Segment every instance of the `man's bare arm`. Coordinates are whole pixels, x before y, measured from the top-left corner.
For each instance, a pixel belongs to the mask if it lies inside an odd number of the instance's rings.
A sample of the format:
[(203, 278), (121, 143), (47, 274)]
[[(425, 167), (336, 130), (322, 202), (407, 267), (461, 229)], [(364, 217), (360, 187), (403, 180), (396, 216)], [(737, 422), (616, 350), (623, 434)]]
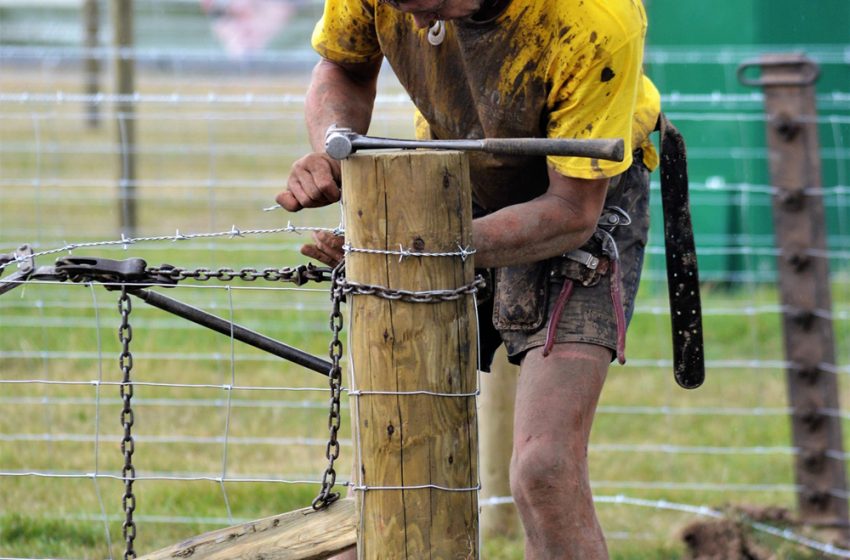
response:
[(473, 221), (473, 242), (476, 250), (475, 267), (499, 267), (534, 262), (560, 254), (582, 246), (593, 234), (607, 194), (609, 179), (589, 180), (566, 177), (550, 168), (549, 173), (550, 184), (546, 193), (527, 202), (510, 206)]
[(324, 154), (324, 138), (327, 128), (334, 123), (365, 134), (370, 124), (376, 91), (377, 79), (381, 63), (381, 58), (368, 63), (353, 65), (342, 65), (323, 59), (314, 68), (305, 103), (305, 108), (309, 140), (314, 151), (296, 161), (291, 168), (286, 190), (277, 195), (276, 201), (288, 211), (297, 211), (303, 208), (324, 206), (339, 200), (340, 194), (339, 186), (340, 172), (339, 162)]
[(313, 70), (305, 102), (305, 112), (310, 143), (315, 152), (324, 152), (325, 132), (330, 125), (336, 124), (350, 128), (356, 132), (366, 134), (370, 125), (376, 92), (377, 80), (382, 58), (371, 62), (362, 64), (341, 64), (322, 59)]
[[(546, 193), (530, 201), (508, 207), (473, 221), (473, 244), (476, 250), (475, 257), (475, 267), (497, 267), (533, 262), (558, 255), (581, 246), (592, 236), (603, 207), (609, 180), (584, 180), (565, 177), (550, 169), (550, 186)], [(315, 244), (306, 246), (301, 252), (330, 266), (338, 263), (344, 256), (341, 239), (327, 232), (317, 232), (314, 236)]]

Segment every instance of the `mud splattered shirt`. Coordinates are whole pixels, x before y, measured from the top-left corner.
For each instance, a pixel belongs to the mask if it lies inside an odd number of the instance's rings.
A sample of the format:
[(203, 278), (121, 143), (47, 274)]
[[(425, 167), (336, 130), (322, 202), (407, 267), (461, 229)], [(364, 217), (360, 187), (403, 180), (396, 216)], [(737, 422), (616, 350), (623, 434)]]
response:
[[(657, 165), (657, 154), (648, 139), (660, 111), (659, 93), (642, 72), (643, 49), (647, 22), (642, 0), (513, 0), (497, 17), (481, 23), (470, 18), (446, 22), (446, 38), (438, 47), (427, 43), (427, 29), (418, 29), (411, 16), (374, 0), (326, 0), (323, 17), (316, 26), (312, 38), (313, 48), (323, 57), (339, 63), (363, 63), (384, 56), (411, 97), (427, 127), (417, 127), (418, 131), (439, 139), (501, 137), (625, 138), (627, 159), (619, 163), (584, 158), (548, 157), (548, 164), (565, 176), (587, 179), (613, 177), (629, 168), (634, 147), (644, 147), (644, 161), (651, 170)], [(549, 186), (545, 159), (472, 153), (470, 157), (474, 198), (484, 209), (493, 210), (539, 196)]]

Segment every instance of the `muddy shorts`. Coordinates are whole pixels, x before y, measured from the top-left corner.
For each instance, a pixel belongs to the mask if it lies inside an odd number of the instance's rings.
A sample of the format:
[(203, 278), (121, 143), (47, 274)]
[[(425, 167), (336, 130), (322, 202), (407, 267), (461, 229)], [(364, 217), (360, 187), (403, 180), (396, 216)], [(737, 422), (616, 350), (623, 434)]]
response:
[[(639, 150), (635, 155), (634, 164), (623, 174), (613, 179), (605, 205), (621, 207), (631, 218), (631, 225), (618, 227), (612, 232), (619, 252), (623, 302), (627, 324), (632, 315), (642, 267), (649, 226), (649, 172), (642, 162), (642, 155)], [(507, 321), (497, 302), (497, 312), (494, 317), (492, 298), (481, 303), (479, 309), (480, 335), (480, 357), (482, 370), (488, 371), (493, 355), (500, 344), (505, 343), (509, 361), (518, 365), (527, 351), (545, 344), (549, 319), (557, 297), (563, 286), (563, 278), (552, 278), (547, 271), (540, 281), (549, 284), (541, 289), (531, 291), (549, 294), (539, 304), (538, 317), (524, 325), (521, 319), (511, 325), (509, 312)], [(617, 323), (611, 295), (610, 284), (612, 277), (610, 273), (605, 275), (594, 285), (586, 286), (574, 281), (574, 289), (561, 315), (555, 336), (555, 343), (580, 342), (600, 345), (612, 350), (612, 359), (616, 352), (617, 334)], [(509, 300), (528, 300), (538, 298), (538, 293), (517, 294), (508, 286), (499, 285), (510, 275), (496, 274), (495, 299), (504, 302), (505, 293), (510, 293)], [(539, 270), (549, 271), (544, 265)], [(493, 320), (500, 326), (497, 330)]]

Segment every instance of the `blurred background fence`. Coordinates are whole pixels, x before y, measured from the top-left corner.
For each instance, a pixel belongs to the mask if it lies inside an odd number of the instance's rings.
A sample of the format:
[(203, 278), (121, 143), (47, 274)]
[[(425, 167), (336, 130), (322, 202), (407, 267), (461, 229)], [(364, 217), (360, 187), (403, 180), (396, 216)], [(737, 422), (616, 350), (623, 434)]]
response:
[[(688, 522), (726, 504), (795, 507), (793, 466), (798, 451), (791, 442), (779, 300), (762, 93), (738, 84), (737, 65), (765, 52), (802, 51), (822, 66), (817, 95), (828, 247), (841, 400), (847, 403), (850, 368), (850, 209), (850, 36), (850, 3), (838, 0), (807, 6), (785, 0), (698, 3), (646, 0), (651, 22), (645, 68), (662, 92), (665, 111), (688, 138), (692, 203), (704, 290), (707, 385), (686, 393), (673, 384), (657, 175), (653, 183), (653, 227), (641, 295), (629, 336), (627, 366), (613, 368), (599, 409), (590, 452), (592, 478), (602, 520), (615, 558), (674, 557), (682, 553), (681, 530)], [(304, 93), (315, 56), (308, 48), (310, 31), (322, 8), (314, 0), (139, 0), (133, 3), (134, 43), (115, 48), (111, 15), (122, 2), (0, 0), (0, 254), (30, 242), (38, 252), (71, 246), (75, 255), (135, 258), (187, 267), (281, 267), (304, 262), (296, 250), (303, 240), (286, 225), (335, 227), (341, 221), (337, 208), (287, 215), (281, 211), (263, 212), (284, 183), (291, 162), (308, 149), (302, 115)], [(136, 391), (137, 551), (146, 552), (211, 528), (307, 506), (316, 492), (324, 461), (327, 394), (323, 378), (139, 304), (133, 310)], [(0, 296), (0, 558), (97, 558), (121, 556), (121, 440), (116, 296), (95, 286), (35, 283)], [(318, 355), (327, 354), (329, 305), (327, 290), (208, 282), (183, 284), (169, 294)], [(412, 136), (412, 109), (408, 99), (385, 68), (371, 132), (378, 135)], [(512, 537), (484, 540), (484, 558), (521, 558), (521, 542)], [(121, 195), (131, 186), (138, 214), (132, 236), (122, 226)], [(118, 59), (135, 63), (133, 90), (122, 94), (115, 84)], [(790, 540), (765, 536), (765, 545), (790, 557), (806, 557)], [(121, 241), (123, 236), (169, 239), (72, 248), (86, 242)], [(92, 7), (95, 14), (97, 42), (85, 44)], [(345, 439), (340, 473), (346, 473), (351, 447)], [(132, 121), (136, 139), (129, 144), (126, 123)], [(846, 412), (834, 411), (848, 433)], [(53, 254), (39, 257), (38, 264), (51, 264)], [(132, 154), (135, 173), (125, 174)]]

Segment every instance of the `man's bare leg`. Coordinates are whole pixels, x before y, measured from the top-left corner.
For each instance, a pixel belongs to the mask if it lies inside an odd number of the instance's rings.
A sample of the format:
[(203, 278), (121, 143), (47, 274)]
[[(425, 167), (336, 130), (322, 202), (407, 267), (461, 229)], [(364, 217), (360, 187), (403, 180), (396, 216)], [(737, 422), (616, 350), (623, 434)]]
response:
[(611, 358), (611, 350), (592, 344), (564, 343), (555, 345), (550, 355), (544, 359), (541, 348), (530, 350), (523, 360), (517, 390), (514, 432), (514, 448), (511, 465), (511, 489), (526, 532), (526, 560), (558, 559), (605, 560), (608, 554), (603, 534), (595, 513), (590, 486), (587, 462), (587, 447), (592, 421)]

